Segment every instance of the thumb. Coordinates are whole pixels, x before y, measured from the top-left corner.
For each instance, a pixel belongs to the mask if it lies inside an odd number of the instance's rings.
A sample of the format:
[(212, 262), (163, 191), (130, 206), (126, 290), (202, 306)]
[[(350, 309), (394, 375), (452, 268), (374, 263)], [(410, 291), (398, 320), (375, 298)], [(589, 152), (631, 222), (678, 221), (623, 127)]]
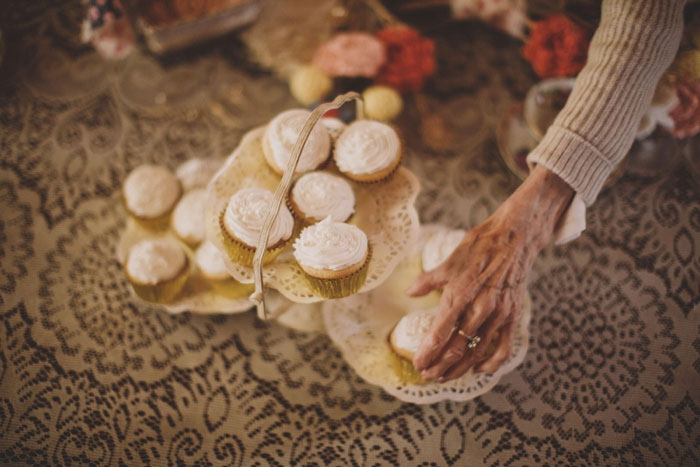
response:
[(440, 268), (431, 271), (422, 273), (418, 277), (406, 291), (406, 294), (412, 297), (418, 297), (423, 296), (435, 289), (442, 287), (446, 282), (439, 273)]

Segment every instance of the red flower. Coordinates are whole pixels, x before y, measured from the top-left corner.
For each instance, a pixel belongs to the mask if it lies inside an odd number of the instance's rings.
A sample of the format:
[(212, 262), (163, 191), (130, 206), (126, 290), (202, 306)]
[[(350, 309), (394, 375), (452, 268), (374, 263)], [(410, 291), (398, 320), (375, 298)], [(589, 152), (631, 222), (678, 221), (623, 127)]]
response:
[(589, 44), (589, 34), (584, 28), (572, 22), (569, 18), (562, 14), (558, 14), (533, 24), (528, 40), (522, 50), (522, 54), (532, 65), (536, 73), (542, 78), (574, 76), (581, 70), (585, 63)]
[(377, 33), (377, 38), (385, 45), (387, 58), (376, 78), (376, 82), (392, 87), (400, 92), (416, 92), (422, 89), (427, 78), (433, 75), (435, 71), (434, 44), (432, 40), (423, 37), (417, 30), (404, 26), (384, 28)]
[(674, 122), (674, 127), (671, 133), (677, 138), (681, 138), (690, 137), (700, 133), (700, 80), (692, 81), (678, 76), (675, 85), (679, 101), (678, 105), (671, 111), (670, 115)]

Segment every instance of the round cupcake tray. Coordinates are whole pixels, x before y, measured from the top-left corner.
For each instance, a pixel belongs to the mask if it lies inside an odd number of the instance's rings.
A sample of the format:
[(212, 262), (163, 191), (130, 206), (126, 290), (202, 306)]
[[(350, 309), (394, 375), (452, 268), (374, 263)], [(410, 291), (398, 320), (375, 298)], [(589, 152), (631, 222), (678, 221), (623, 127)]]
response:
[[(359, 293), (366, 292), (378, 286), (390, 275), (396, 265), (401, 261), (417, 238), (419, 222), (414, 203), (420, 189), (419, 181), (407, 168), (401, 167), (388, 180), (371, 184), (363, 184), (347, 179), (353, 188), (356, 199), (355, 212), (349, 222), (361, 228), (367, 235), (373, 251), (366, 280)], [(238, 147), (209, 184), (206, 217), (207, 238), (225, 253), (219, 220), (220, 215), (232, 195), (242, 188), (257, 187), (275, 191), (282, 178), (270, 168), (264, 158), (261, 143), (265, 128), (261, 127), (248, 132), (241, 141)], [(314, 303), (325, 299), (315, 294), (305, 280), (301, 269), (292, 256), (291, 240), (284, 251), (272, 262), (264, 266), (262, 272), (265, 286), (276, 290), (294, 303)], [(243, 283), (254, 283), (253, 268), (244, 266), (227, 259), (227, 268), (233, 277)], [(322, 170), (342, 176), (331, 160)]]
[[(207, 280), (200, 276), (193, 265), (193, 250), (170, 231), (155, 233), (145, 230), (129, 218), (126, 230), (122, 234), (117, 249), (117, 258), (121, 265), (125, 264), (128, 252), (133, 245), (148, 238), (166, 237), (180, 244), (187, 255), (190, 266), (189, 277), (183, 289), (174, 301), (166, 304), (154, 303), (143, 299), (136, 294), (132, 286), (128, 286), (135, 300), (162, 307), (169, 313), (176, 314), (183, 312), (190, 312), (198, 314), (233, 314), (245, 312), (253, 309), (254, 305), (248, 298), (254, 287), (249, 284), (236, 284), (229, 294), (222, 294), (210, 285)], [(320, 307), (320, 303), (302, 304), (292, 302), (274, 290), (268, 290), (267, 303), (277, 322), (288, 328), (304, 332), (324, 332), (324, 326)]]
[(401, 317), (414, 310), (428, 310), (438, 305), (440, 296), (436, 291), (425, 297), (417, 298), (407, 297), (403, 292), (421, 272), (420, 251), (432, 234), (443, 227), (433, 225), (422, 227), (420, 238), (412, 252), (398, 265), (389, 279), (369, 293), (354, 295), (343, 299), (324, 302), (322, 308), (326, 332), (341, 351), (345, 360), (361, 378), (371, 384), (381, 387), (384, 391), (405, 402), (420, 404), (428, 404), (444, 400), (465, 401), (482, 395), (496, 385), (502, 376), (516, 368), (523, 360), (527, 352), (529, 336), (528, 328), (531, 315), (531, 299), (526, 295), (520, 317), (520, 322), (509, 359), (493, 374), (484, 373), (474, 374), (470, 371), (458, 379), (442, 383), (412, 384), (404, 382), (398, 377), (392, 365), (393, 357), (388, 338), (392, 330)]

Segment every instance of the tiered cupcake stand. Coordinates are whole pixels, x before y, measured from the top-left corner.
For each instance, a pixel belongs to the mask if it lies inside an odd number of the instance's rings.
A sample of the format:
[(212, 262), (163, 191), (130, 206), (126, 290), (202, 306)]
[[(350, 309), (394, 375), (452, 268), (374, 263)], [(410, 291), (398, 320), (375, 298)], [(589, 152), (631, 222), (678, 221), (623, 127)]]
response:
[[(379, 386), (400, 400), (420, 404), (431, 403), (447, 399), (464, 401), (482, 394), (495, 385), (502, 375), (512, 370), (522, 361), (527, 350), (530, 313), (529, 300), (526, 300), (510, 359), (494, 374), (467, 374), (453, 382), (416, 385), (402, 382), (391, 369), (388, 336), (396, 322), (409, 311), (433, 308), (439, 303), (439, 295), (435, 292), (427, 297), (415, 299), (406, 297), (403, 292), (421, 272), (420, 253), (424, 244), (441, 226), (420, 226), (414, 203), (421, 187), (414, 174), (403, 166), (388, 179), (371, 185), (351, 182), (356, 198), (355, 212), (350, 221), (366, 233), (373, 250), (365, 283), (357, 294), (342, 299), (325, 300), (312, 291), (293, 257), (289, 246), (271, 262), (263, 266), (261, 245), (267, 245), (267, 236), (264, 230), (252, 268), (226, 260), (227, 271), (240, 283), (240, 291), (226, 297), (198, 286), (196, 280), (190, 281), (177, 301), (164, 307), (168, 312), (232, 313), (248, 311), (255, 305), (260, 319), (274, 319), (281, 324), (304, 332), (326, 332), (339, 348), (349, 365), (366, 381)], [(263, 156), (261, 142), (265, 127), (257, 128), (247, 133), (207, 186), (207, 207), (205, 216), (207, 239), (225, 253), (218, 218), (231, 196), (242, 188), (255, 186), (275, 192), (275, 201), (265, 224), (272, 224), (292, 183), (294, 171), (307, 137), (324, 113), (352, 100), (356, 101), (358, 118), (362, 118), (362, 102), (358, 93), (347, 93), (328, 103), (322, 104), (312, 112), (293, 150), (289, 165), (281, 177), (268, 167)], [(130, 246), (147, 234), (129, 222), (118, 251), (119, 260), (123, 262)], [(324, 170), (339, 174), (332, 161)]]

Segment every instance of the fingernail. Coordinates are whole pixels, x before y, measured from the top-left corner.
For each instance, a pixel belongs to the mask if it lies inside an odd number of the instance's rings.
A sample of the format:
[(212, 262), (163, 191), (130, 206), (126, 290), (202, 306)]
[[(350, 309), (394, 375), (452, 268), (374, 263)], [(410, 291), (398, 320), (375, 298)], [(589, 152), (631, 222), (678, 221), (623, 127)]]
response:
[(446, 380), (446, 378), (442, 376), (437, 379), (437, 381), (440, 383), (444, 383)]

